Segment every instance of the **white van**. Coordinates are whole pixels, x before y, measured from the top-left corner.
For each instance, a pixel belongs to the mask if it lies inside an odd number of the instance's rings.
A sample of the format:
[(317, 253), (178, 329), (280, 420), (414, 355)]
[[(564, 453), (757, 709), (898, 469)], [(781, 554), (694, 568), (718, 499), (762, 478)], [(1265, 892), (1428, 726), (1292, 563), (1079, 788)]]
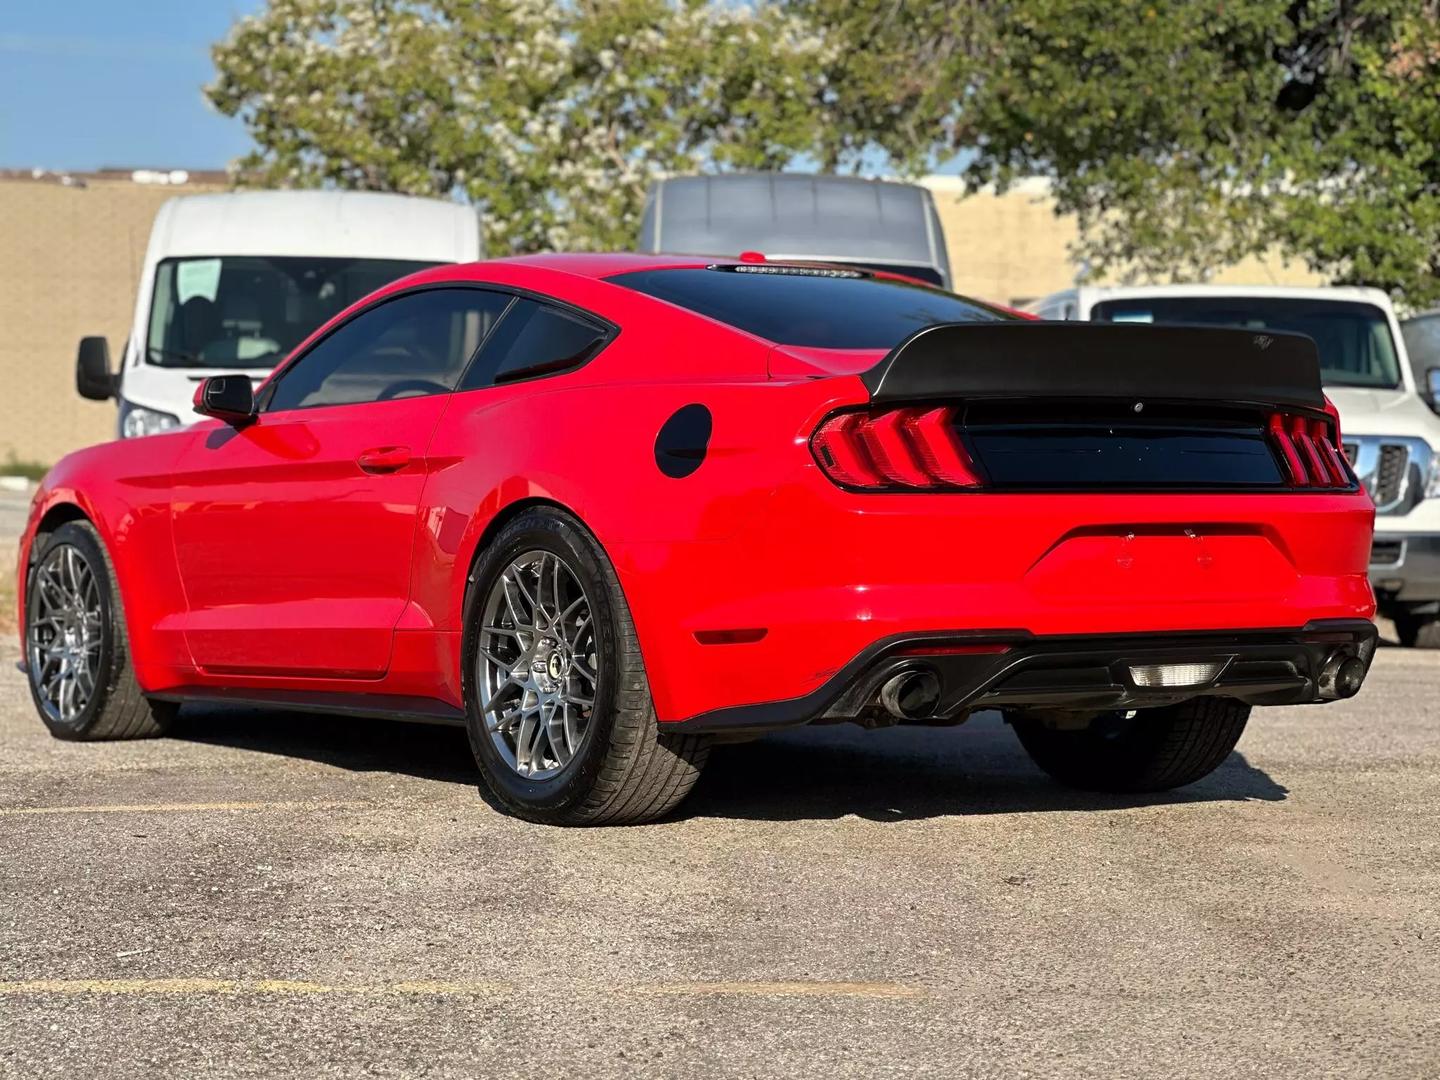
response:
[(1402, 645), (1440, 647), (1440, 420), (1419, 397), (1399, 322), (1387, 295), (1378, 289), (1346, 287), (1314, 288), (1185, 285), (1138, 287), (1080, 287), (1041, 298), (1026, 307), (1041, 318), (1123, 322), (1211, 324), (1298, 331), (1317, 341), (1325, 390), (1339, 411), (1346, 454), (1378, 508), (1370, 572), (1382, 615), (1394, 620)]
[(155, 218), (142, 271), (133, 324), (116, 374), (111, 373), (108, 344), (102, 336), (82, 339), (77, 360), (77, 390), (91, 400), (117, 399), (119, 437), (142, 436), (190, 422), (196, 384), (210, 375), (241, 373), (260, 379), (316, 327), (354, 301), (394, 279), (435, 264), (474, 261), (482, 256), (479, 222), (475, 209), (447, 201), (389, 194), (318, 191), (270, 191), (187, 196), (167, 200)]

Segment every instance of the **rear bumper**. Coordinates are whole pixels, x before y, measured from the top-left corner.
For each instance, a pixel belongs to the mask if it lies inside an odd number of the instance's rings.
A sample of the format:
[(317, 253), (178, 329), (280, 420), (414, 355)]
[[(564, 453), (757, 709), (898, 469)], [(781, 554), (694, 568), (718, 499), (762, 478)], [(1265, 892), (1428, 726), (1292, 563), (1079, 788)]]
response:
[(1374, 538), (1371, 557), (1370, 576), (1381, 608), (1397, 603), (1405, 605), (1440, 601), (1440, 534), (1377, 533)]
[[(714, 710), (671, 725), (667, 729), (699, 733), (759, 732), (826, 720), (858, 719), (876, 712), (881, 686), (896, 676), (909, 671), (930, 671), (939, 677), (941, 698), (928, 719), (945, 720), (982, 708), (1039, 707), (1088, 711), (1162, 706), (1202, 696), (1226, 697), (1258, 705), (1304, 704), (1324, 701), (1319, 679), (1326, 660), (1338, 652), (1361, 659), (1367, 672), (1378, 640), (1375, 625), (1362, 619), (1314, 621), (1301, 629), (1230, 633), (1132, 634), (1038, 637), (1022, 632), (976, 634), (902, 635), (879, 642), (862, 652), (816, 690), (802, 697)], [(1203, 681), (1182, 687), (1155, 688), (1139, 685), (1132, 668), (1157, 664), (1206, 664), (1215, 672)]]

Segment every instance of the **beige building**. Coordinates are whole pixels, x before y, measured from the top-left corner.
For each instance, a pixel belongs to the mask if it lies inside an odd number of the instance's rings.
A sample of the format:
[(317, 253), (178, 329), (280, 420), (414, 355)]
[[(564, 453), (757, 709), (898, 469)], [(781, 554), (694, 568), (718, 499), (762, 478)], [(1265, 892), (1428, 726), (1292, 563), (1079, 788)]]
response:
[[(1080, 234), (1074, 216), (1056, 217), (1046, 183), (1042, 181), (1023, 182), (1002, 196), (982, 192), (966, 196), (957, 177), (933, 176), (921, 181), (932, 193), (947, 241), (955, 292), (1006, 303), (1021, 303), (1074, 285), (1078, 268), (1068, 253)], [(1302, 264), (1287, 263), (1279, 258), (1264, 259), (1252, 258), (1217, 272), (1212, 281), (1223, 284), (1314, 285), (1326, 283)], [(1090, 284), (1115, 284), (1104, 277), (1096, 277)]]
[[(127, 336), (151, 221), (162, 202), (173, 195), (218, 190), (225, 180), (220, 173), (177, 175), (111, 171), (75, 177), (0, 172), (0, 364), (0, 476), (9, 460), (48, 465), (69, 450), (113, 437), (117, 413), (113, 403), (84, 402), (74, 391), (74, 364), (77, 340), (87, 333), (107, 336), (116, 359)], [(1042, 185), (1022, 186), (1002, 196), (981, 193), (964, 198), (954, 177), (933, 177), (925, 182), (934, 194), (946, 236), (957, 291), (1003, 302), (1021, 301), (1071, 286), (1076, 272), (1068, 251), (1078, 232), (1072, 218), (1056, 218)], [(1257, 260), (1224, 271), (1217, 281), (1311, 285), (1319, 280), (1302, 267)]]
[(138, 279), (153, 219), (161, 203), (175, 194), (219, 190), (224, 176), (211, 174), (179, 184), (152, 181), (179, 179), (168, 174), (143, 174), (148, 182), (136, 182), (128, 171), (77, 176), (0, 174), (0, 328), (0, 476), (10, 460), (48, 465), (70, 450), (114, 437), (116, 405), (82, 400), (75, 391), (75, 356), (79, 338), (89, 333), (107, 336), (116, 362), (132, 321)]

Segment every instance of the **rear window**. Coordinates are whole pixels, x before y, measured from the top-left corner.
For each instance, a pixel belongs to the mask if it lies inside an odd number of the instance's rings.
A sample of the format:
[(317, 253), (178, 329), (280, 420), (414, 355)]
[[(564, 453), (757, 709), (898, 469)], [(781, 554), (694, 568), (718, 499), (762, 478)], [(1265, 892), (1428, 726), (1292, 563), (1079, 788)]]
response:
[(1322, 381), (1325, 385), (1382, 388), (1395, 388), (1400, 382), (1397, 354), (1384, 311), (1363, 302), (1312, 299), (1205, 295), (1189, 297), (1157, 297), (1104, 301), (1093, 306), (1091, 319), (1104, 322), (1170, 323), (1230, 326), (1256, 330), (1270, 329), (1305, 334), (1315, 341), (1319, 355)]
[(849, 271), (811, 271), (758, 263), (754, 268), (696, 268), (637, 271), (614, 276), (607, 280), (669, 302), (779, 344), (818, 348), (889, 349), (923, 327), (941, 323), (1003, 321), (1013, 316), (948, 292)]

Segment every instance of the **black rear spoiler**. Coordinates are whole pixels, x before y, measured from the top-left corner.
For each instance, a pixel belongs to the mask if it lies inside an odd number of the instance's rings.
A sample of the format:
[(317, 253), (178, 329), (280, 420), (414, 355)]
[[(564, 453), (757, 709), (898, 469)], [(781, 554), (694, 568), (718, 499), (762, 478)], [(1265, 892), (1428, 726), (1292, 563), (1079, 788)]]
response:
[(861, 376), (876, 403), (939, 398), (1112, 398), (1241, 402), (1319, 410), (1325, 407), (1315, 342), (1301, 334), (1196, 326), (1067, 322), (942, 323), (918, 330)]

